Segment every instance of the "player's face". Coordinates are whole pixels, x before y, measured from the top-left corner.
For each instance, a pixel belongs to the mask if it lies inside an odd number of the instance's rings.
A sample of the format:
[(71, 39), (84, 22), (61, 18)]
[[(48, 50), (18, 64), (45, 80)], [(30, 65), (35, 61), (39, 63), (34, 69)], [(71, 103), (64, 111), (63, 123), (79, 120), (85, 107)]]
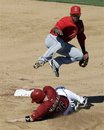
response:
[(80, 15), (76, 14), (71, 14), (71, 16), (74, 22), (77, 23), (80, 18)]

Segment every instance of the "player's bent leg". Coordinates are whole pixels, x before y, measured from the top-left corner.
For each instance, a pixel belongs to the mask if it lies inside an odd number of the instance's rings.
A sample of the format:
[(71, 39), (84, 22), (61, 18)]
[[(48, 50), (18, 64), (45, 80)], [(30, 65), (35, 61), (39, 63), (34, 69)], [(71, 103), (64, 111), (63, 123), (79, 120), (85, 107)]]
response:
[(81, 106), (82, 104), (84, 108), (85, 107), (86, 107), (88, 103), (88, 98), (84, 96), (83, 98), (83, 96), (79, 96), (79, 95), (67, 89), (64, 89), (64, 90), (69, 98), (73, 100), (75, 100), (79, 102)]
[(39, 60), (38, 58), (38, 60), (33, 67), (37, 69), (38, 68), (42, 66), (48, 61), (51, 59), (52, 59), (52, 58), (56, 53), (56, 52), (62, 48), (62, 46), (60, 42), (60, 41), (57, 40), (57, 37), (50, 34), (51, 35), (48, 35), (45, 41), (45, 44), (48, 49), (43, 55)]
[(57, 67), (56, 66), (53, 59), (51, 60), (49, 60), (49, 64), (51, 67), (56, 77), (59, 77), (59, 68)]
[(69, 53), (69, 55), (72, 61), (73, 62), (82, 60), (83, 56), (83, 54), (81, 50), (75, 47), (72, 47)]

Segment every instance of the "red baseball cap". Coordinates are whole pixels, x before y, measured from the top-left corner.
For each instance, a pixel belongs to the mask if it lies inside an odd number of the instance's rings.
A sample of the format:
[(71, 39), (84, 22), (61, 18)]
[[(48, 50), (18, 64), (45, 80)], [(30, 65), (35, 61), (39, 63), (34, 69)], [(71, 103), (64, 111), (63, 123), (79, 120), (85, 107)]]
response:
[(70, 10), (70, 14), (73, 14), (71, 15), (76, 14), (81, 15), (81, 10), (80, 6), (75, 5), (77, 6), (72, 6)]

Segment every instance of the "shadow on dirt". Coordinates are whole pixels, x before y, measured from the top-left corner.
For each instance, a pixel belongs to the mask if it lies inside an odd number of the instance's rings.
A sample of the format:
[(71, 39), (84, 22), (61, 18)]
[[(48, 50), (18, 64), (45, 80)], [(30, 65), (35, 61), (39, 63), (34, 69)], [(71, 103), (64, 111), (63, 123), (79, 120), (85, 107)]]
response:
[(88, 102), (91, 103), (100, 103), (104, 102), (104, 96), (88, 96), (90, 97), (86, 97), (88, 98)]

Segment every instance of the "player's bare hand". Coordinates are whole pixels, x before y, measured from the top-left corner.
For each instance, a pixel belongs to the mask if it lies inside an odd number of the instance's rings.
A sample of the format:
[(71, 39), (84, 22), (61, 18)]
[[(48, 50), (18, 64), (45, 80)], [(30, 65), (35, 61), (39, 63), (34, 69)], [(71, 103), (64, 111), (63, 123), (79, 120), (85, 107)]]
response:
[(54, 32), (54, 33), (62, 36), (63, 34), (63, 33), (59, 28), (55, 27), (55, 29), (54, 27), (52, 31)]
[(89, 57), (88, 52), (86, 52), (83, 57), (84, 60), (89, 59)]
[(63, 32), (62, 31), (58, 29), (57, 32), (58, 35), (62, 36), (63, 34)]

